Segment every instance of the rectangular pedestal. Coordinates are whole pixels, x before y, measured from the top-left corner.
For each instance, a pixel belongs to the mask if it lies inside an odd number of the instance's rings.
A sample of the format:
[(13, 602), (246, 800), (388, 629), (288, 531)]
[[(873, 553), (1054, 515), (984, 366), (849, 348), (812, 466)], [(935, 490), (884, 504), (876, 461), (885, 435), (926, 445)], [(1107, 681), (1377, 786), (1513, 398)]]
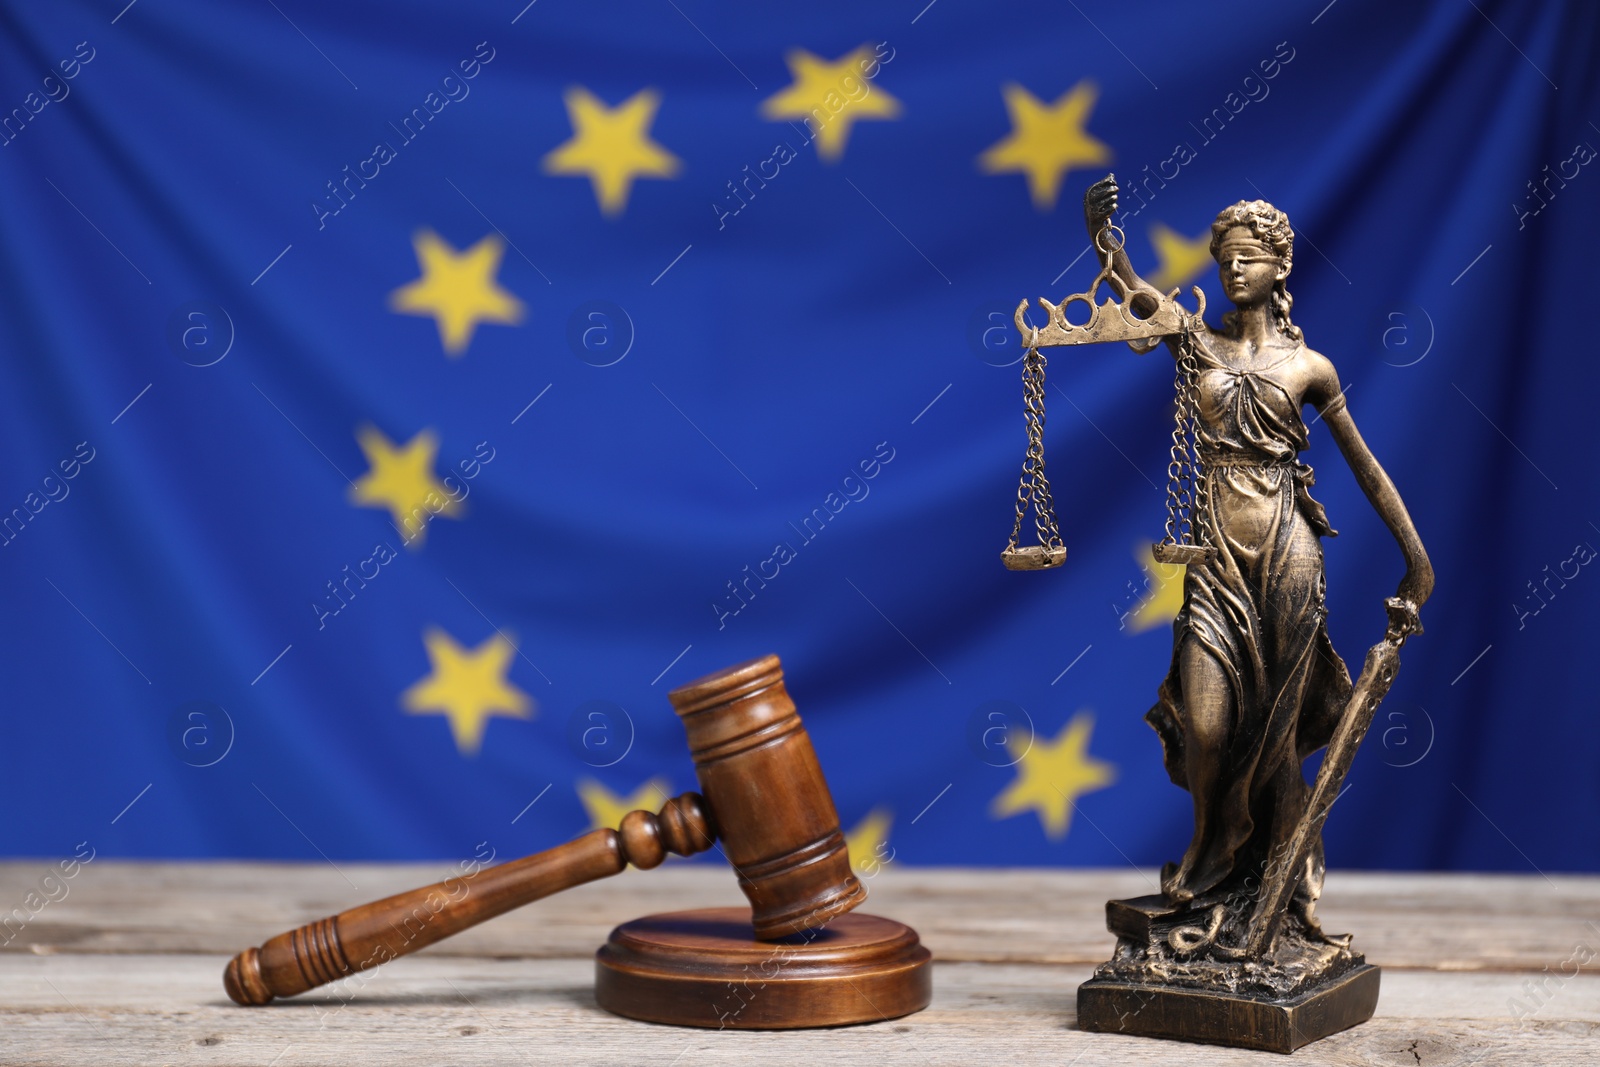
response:
[(1217, 1044), (1285, 1053), (1365, 1021), (1375, 1012), (1381, 972), (1376, 966), (1363, 964), (1329, 982), (1290, 999), (1273, 1001), (1220, 992), (1093, 979), (1079, 986), (1077, 1004), (1078, 1028), (1087, 1031), (1107, 1032)]

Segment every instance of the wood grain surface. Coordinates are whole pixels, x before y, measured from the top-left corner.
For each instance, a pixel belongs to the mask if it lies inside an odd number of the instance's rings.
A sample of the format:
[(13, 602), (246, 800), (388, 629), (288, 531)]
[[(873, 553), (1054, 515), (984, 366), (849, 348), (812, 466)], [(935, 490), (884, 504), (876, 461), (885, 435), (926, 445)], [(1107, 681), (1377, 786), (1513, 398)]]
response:
[[(836, 1064), (1198, 1064), (1282, 1063), (1270, 1054), (1080, 1032), (1074, 1029), (1074, 990), (1112, 949), (1103, 922), (1104, 900), (1151, 891), (1142, 872), (888, 868), (869, 880), (866, 909), (915, 926), (936, 958), (932, 1006), (904, 1019), (844, 1029), (781, 1033), (689, 1031), (622, 1020), (598, 1009), (593, 1002), (593, 953), (615, 924), (655, 911), (744, 903), (731, 871), (712, 863), (671, 862), (662, 870), (624, 874), (532, 905), (368, 973), (356, 989), (335, 985), (260, 1009), (238, 1008), (223, 993), (220, 974), (229, 955), (284, 928), (448, 875), (451, 865), (130, 864), (96, 859), (73, 878), (67, 898), (45, 905), (0, 951), (0, 1063), (272, 1065), (349, 1064), (781, 1064), (788, 1067), (808, 1056)], [(1334, 871), (1328, 877), (1321, 914), (1330, 931), (1355, 931), (1357, 947), (1385, 972), (1373, 1021), (1294, 1053), (1293, 1064), (1426, 1065), (1600, 1063), (1600, 877), (1368, 874)], [(0, 864), (0, 902), (18, 906), (50, 862)]]

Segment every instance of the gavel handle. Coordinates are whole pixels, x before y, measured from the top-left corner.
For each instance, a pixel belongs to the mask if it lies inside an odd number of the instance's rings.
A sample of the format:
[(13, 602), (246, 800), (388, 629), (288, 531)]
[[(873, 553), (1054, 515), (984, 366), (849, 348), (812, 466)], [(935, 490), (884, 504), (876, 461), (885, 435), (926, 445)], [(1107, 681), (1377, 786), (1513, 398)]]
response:
[(556, 848), (357, 907), (277, 936), (232, 958), (224, 971), (224, 986), (230, 998), (240, 1005), (262, 1005), (277, 997), (291, 996), (405, 955), (515, 908), (572, 887), (619, 873), (630, 863), (644, 870), (661, 864), (668, 852), (690, 856), (712, 846), (717, 832), (701, 796), (688, 792), (666, 802), (659, 814), (635, 810), (624, 817), (618, 830), (598, 829)]

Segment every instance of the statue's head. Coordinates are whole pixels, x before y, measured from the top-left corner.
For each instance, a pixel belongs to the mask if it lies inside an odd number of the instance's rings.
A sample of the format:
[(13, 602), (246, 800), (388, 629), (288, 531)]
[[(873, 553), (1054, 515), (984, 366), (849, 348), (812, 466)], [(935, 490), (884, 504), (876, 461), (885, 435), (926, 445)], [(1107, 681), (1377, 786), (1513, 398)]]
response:
[[(1270, 302), (1273, 319), (1280, 332), (1294, 340), (1302, 340), (1302, 332), (1289, 320), (1292, 302), (1284, 283), (1292, 266), (1293, 232), (1286, 214), (1263, 200), (1238, 202), (1220, 212), (1212, 225), (1211, 253), (1219, 265), (1219, 277), (1225, 293), (1239, 309)], [(1223, 317), (1226, 324), (1232, 321), (1231, 314)]]

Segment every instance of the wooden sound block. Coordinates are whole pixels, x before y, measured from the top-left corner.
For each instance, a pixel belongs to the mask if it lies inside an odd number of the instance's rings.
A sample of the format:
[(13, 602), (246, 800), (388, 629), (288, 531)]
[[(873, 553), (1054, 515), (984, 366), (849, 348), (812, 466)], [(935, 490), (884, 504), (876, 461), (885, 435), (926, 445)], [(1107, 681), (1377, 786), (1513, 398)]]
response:
[(931, 955), (910, 927), (886, 918), (853, 912), (837, 916), (826, 925), (779, 941), (756, 941), (749, 908), (715, 908), (648, 916), (617, 927), (596, 955), (596, 998), (600, 1006), (616, 1014), (646, 1021), (707, 1028), (778, 1029), (822, 1027), (884, 1021), (926, 1008), (931, 998)]

